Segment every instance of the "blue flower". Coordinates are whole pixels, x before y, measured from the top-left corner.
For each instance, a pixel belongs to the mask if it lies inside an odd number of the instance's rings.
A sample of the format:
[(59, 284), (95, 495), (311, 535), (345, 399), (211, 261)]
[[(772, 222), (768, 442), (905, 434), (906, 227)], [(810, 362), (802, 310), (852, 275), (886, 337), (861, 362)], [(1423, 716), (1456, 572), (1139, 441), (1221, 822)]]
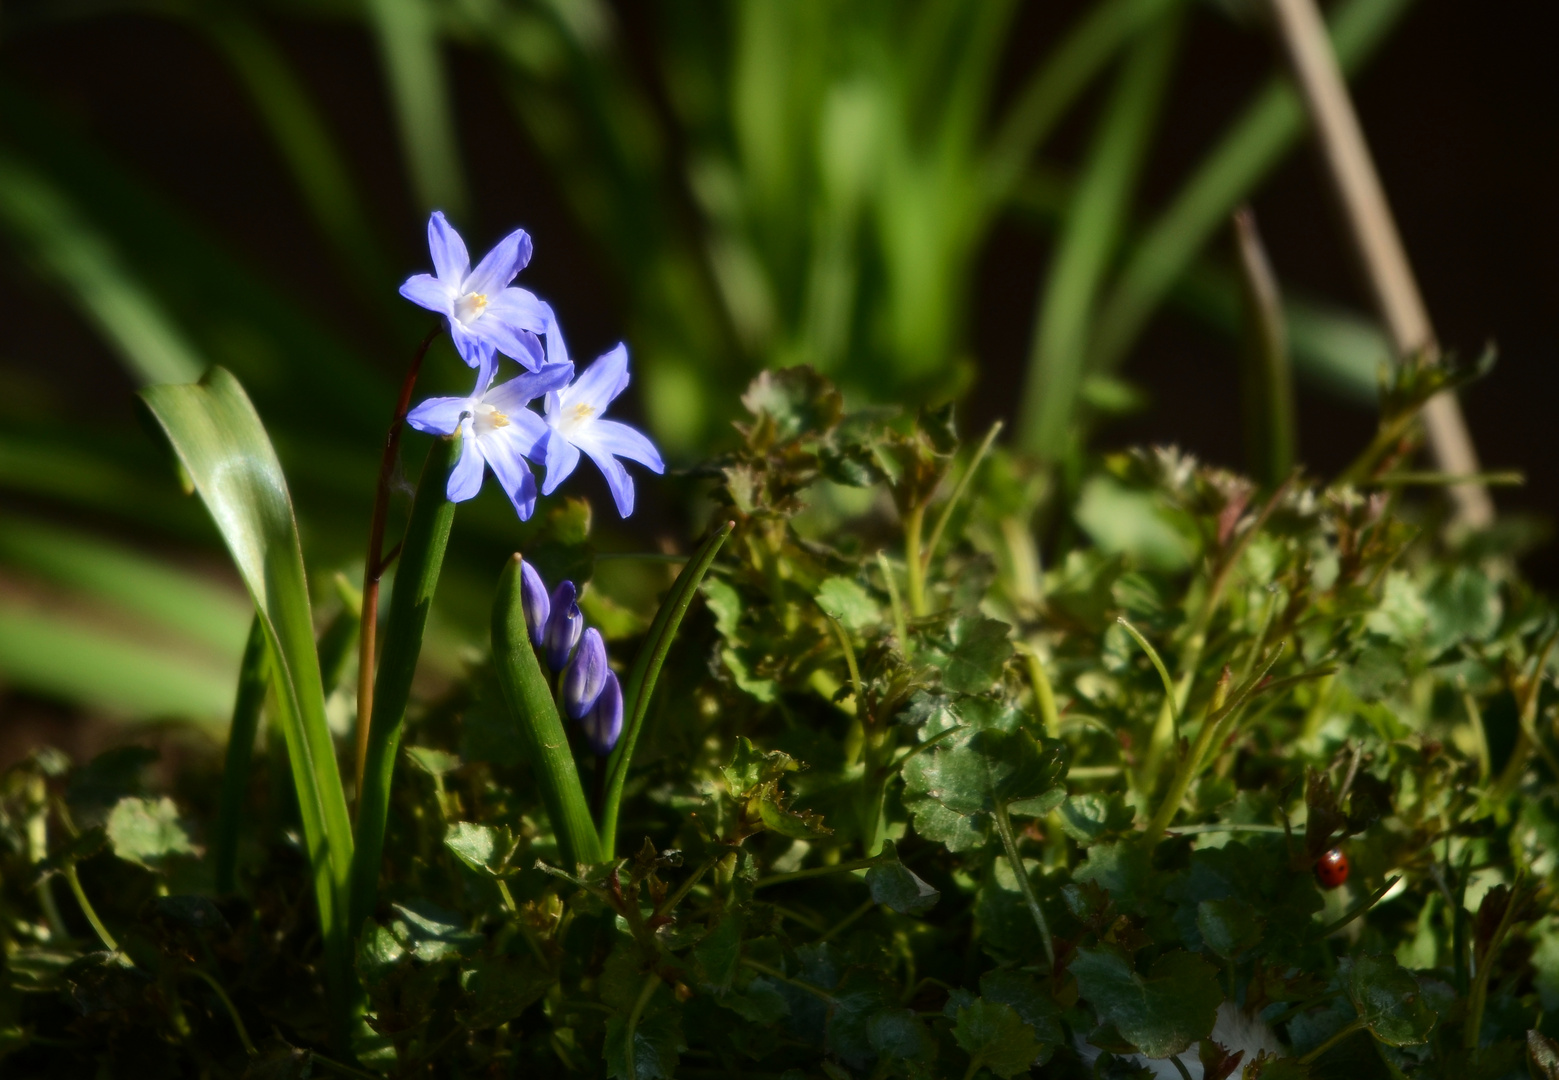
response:
[(631, 515), (634, 507), (634, 484), (618, 457), (636, 461), (657, 473), (665, 471), (661, 456), (646, 436), (627, 425), (601, 418), (609, 403), (623, 391), (630, 381), (627, 348), (622, 344), (593, 362), (571, 386), (546, 393), (545, 414), (549, 431), (545, 446), (546, 475), (542, 494), (551, 494), (576, 468), (581, 450), (590, 456), (604, 474), (622, 518)]
[(533, 512), (536, 498), (536, 483), (524, 459), (527, 454), (535, 458), (549, 433), (540, 416), (526, 407), (532, 400), (565, 385), (572, 376), (572, 364), (551, 364), (494, 387), (487, 386), (492, 374), (480, 372), (476, 391), (471, 397), (443, 397), (427, 399), (407, 414), (407, 423), (418, 431), (447, 436), (459, 432), (462, 439), (461, 454), (448, 479), (446, 494), (452, 503), (472, 499), (481, 489), (485, 465), (490, 465), (509, 496), (521, 520), (527, 520)]
[[(509, 285), (530, 260), (533, 245), (525, 230), (517, 230), (502, 239), (472, 271), (465, 244), (440, 211), (433, 212), (428, 225), (429, 246), (436, 274), (416, 274), (401, 285), (400, 294), (422, 307), (445, 316), (456, 349), (467, 364), (480, 370), (490, 379), (495, 365), (495, 349), (534, 372), (547, 363), (567, 363), (568, 357), (552, 308), (527, 290)], [(537, 334), (547, 336), (545, 357)]]
[(550, 600), (543, 579), (530, 563), (521, 560), (521, 603), (532, 645), (539, 648), (543, 643), (544, 630), (550, 614)]
[(572, 659), (564, 673), (561, 689), (562, 702), (570, 719), (578, 721), (594, 706), (602, 691), (606, 676), (609, 672), (608, 659), (602, 636), (597, 628), (591, 627), (585, 630)]
[(550, 614), (543, 633), (543, 645), (548, 666), (555, 673), (563, 670), (584, 628), (583, 617), (577, 603), (577, 591), (573, 582), (565, 580), (559, 583), (550, 599)]
[(621, 734), (624, 716), (624, 700), (617, 674), (608, 670), (599, 696), (593, 706), (580, 721), (596, 754), (604, 757), (614, 748)]

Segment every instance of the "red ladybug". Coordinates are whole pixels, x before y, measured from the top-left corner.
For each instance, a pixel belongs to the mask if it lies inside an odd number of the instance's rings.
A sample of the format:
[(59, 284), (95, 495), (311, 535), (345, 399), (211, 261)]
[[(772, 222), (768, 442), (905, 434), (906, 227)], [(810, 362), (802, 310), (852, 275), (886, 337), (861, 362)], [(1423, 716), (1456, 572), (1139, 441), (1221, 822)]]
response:
[(1332, 848), (1319, 859), (1315, 867), (1315, 874), (1322, 887), (1329, 890), (1339, 887), (1347, 881), (1350, 871), (1350, 865), (1346, 856), (1340, 848)]

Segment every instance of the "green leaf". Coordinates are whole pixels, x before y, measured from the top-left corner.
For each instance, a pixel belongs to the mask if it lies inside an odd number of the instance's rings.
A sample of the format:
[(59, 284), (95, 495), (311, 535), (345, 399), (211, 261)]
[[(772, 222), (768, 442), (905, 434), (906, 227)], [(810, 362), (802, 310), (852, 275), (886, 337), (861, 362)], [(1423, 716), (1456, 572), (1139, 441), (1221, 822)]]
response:
[(1265, 920), (1261, 918), (1250, 904), (1238, 898), (1219, 900), (1205, 900), (1199, 903), (1197, 910), (1197, 925), (1206, 946), (1221, 958), (1230, 959), (1238, 953), (1255, 946), (1261, 939)]
[(1102, 1022), (1113, 1024), (1122, 1036), (1151, 1058), (1164, 1058), (1181, 1053), (1210, 1034), (1223, 996), (1213, 967), (1200, 957), (1180, 950), (1165, 953), (1156, 960), (1146, 976), (1139, 974), (1126, 956), (1112, 946), (1080, 949), (1069, 967), (1078, 982), (1079, 994), (1092, 1006)]
[(935, 1055), (935, 1044), (925, 1025), (909, 1008), (890, 1008), (879, 1009), (867, 1019), (865, 1030), (869, 1045), (881, 1057), (890, 1061), (927, 1062)]
[(1043, 1064), (1057, 1046), (1067, 1040), (1061, 1021), (1061, 1012), (1057, 1004), (1042, 992), (1038, 984), (1032, 977), (1014, 970), (995, 970), (982, 975), (980, 981), (980, 997), (986, 1000), (1006, 1005), (1014, 1010), (1045, 1047), (1038, 1063)]
[(514, 838), (506, 826), (490, 826), (467, 822), (456, 822), (448, 824), (443, 843), (458, 859), (473, 870), (492, 877), (503, 876), (515, 849)]
[(736, 979), (741, 952), (741, 945), (745, 919), (739, 911), (728, 911), (710, 933), (694, 948), (693, 953), (700, 980), (718, 991), (728, 990)]
[(971, 694), (984, 694), (1000, 676), (1013, 650), (1008, 637), (1011, 627), (996, 620), (975, 615), (958, 617), (949, 628), (945, 644), (940, 647), (944, 657), (941, 667), (943, 685), (953, 691)]
[(369, 919), (357, 944), (355, 960), (356, 971), (365, 985), (372, 986), (381, 983), (409, 954), (389, 928)]
[(946, 815), (953, 814), (965, 817), (991, 812), (998, 802), (1008, 805), (1010, 813), (1039, 817), (1059, 805), (1066, 795), (1062, 781), (1065, 771), (1059, 744), (1041, 744), (1024, 730), (1010, 731), (969, 727), (908, 760), (904, 767), (904, 803), (914, 813), (917, 832), (929, 839), (966, 843), (974, 836)]
[(1310, 1072), (1307, 1065), (1301, 1063), (1295, 1058), (1276, 1056), (1260, 1050), (1254, 1058), (1246, 1062), (1241, 1074), (1241, 1080), (1310, 1080)]
[(884, 841), (883, 861), (867, 869), (866, 882), (874, 901), (902, 914), (920, 916), (933, 908), (940, 898), (940, 892), (912, 872), (899, 861), (892, 841)]
[(755, 417), (766, 418), (774, 425), (775, 437), (780, 440), (789, 440), (806, 433), (820, 433), (833, 427), (841, 417), (843, 403), (839, 391), (825, 378), (811, 368), (792, 367), (761, 372), (742, 396), (742, 403)]
[(461, 917), (425, 900), (414, 899), (390, 905), (396, 916), (390, 922), (390, 931), (398, 942), (420, 960), (431, 962), (466, 954), (478, 948), (485, 940), (482, 935), (467, 930)]
[(173, 855), (197, 855), (197, 851), (179, 820), (177, 808), (171, 799), (164, 797), (154, 800), (131, 797), (120, 800), (109, 814), (106, 825), (106, 834), (117, 856), (152, 870), (160, 870), (165, 859)]
[(797, 771), (800, 766), (791, 756), (780, 751), (759, 751), (746, 736), (738, 736), (736, 752), (730, 765), (722, 767), (720, 771), (733, 797), (740, 799), (748, 797), (762, 785), (777, 780), (787, 773)]
[(683, 619), (713, 561), (734, 528), (734, 522), (727, 521), (705, 540), (679, 574), (667, 596), (660, 606), (624, 684), (625, 723), (622, 736), (607, 761), (606, 791), (601, 810), (601, 852), (609, 857), (614, 853), (618, 818), (623, 789), (660, 672)]
[(760, 819), (769, 830), (794, 839), (810, 840), (823, 838), (832, 835), (832, 830), (822, 824), (822, 815), (811, 811), (790, 809), (785, 800), (769, 792), (765, 792), (757, 799)]
[(1083, 846), (1088, 846), (1110, 835), (1128, 831), (1134, 823), (1135, 811), (1126, 802), (1123, 793), (1115, 792), (1106, 794), (1094, 793), (1069, 796), (1059, 808), (1060, 823), (1066, 834)]
[(412, 746), (404, 748), (407, 758), (422, 771), (432, 777), (442, 777), (460, 767), (462, 763), (459, 756), (437, 748)]
[(740, 596), (732, 585), (718, 578), (706, 578), (701, 587), (707, 606), (715, 618), (718, 633), (728, 640), (736, 640), (742, 608)]
[(815, 599), (824, 612), (850, 630), (858, 631), (877, 624), (881, 621), (881, 609), (860, 584), (849, 578), (836, 576), (825, 579), (820, 586)]
[(1412, 974), (1401, 967), (1394, 957), (1363, 954), (1352, 958), (1347, 975), (1347, 992), (1359, 1017), (1377, 1038), (1393, 1046), (1417, 1045), (1425, 1042), (1437, 1019), (1436, 1014), (1425, 1001), (1417, 981)]
[(953, 1035), (958, 1044), (972, 1059), (968, 1075), (973, 1076), (978, 1065), (989, 1069), (1004, 1080), (1026, 1072), (1044, 1051), (1044, 1046), (1035, 1036), (1032, 1028), (1010, 1006), (981, 998), (957, 1010)]
[(327, 981), (342, 1025), (350, 975), (351, 936), (347, 923), (349, 877), (353, 847), (351, 827), (326, 715), (306, 575), (285, 477), (260, 420), (236, 378), (216, 367), (199, 384), (150, 387), (141, 395), (166, 433), (178, 457), (218, 527), (265, 627), (276, 689), (277, 719), (287, 746), (327, 953)]
[(633, 1033), (632, 1046), (632, 1068), (628, 1062), (627, 1018), (620, 1014), (612, 1016), (607, 1023), (605, 1053), (608, 1077), (618, 1080), (671, 1080), (677, 1067), (679, 1052), (687, 1048), (682, 1033), (680, 1010), (668, 1003), (669, 993), (662, 987), (656, 990), (650, 1004), (639, 1017)]
[(460, 985), (465, 994), (465, 1003), (459, 1014), (462, 1024), (477, 1029), (490, 1028), (516, 1019), (531, 1005), (542, 998), (556, 978), (531, 955), (480, 958), (461, 972)]

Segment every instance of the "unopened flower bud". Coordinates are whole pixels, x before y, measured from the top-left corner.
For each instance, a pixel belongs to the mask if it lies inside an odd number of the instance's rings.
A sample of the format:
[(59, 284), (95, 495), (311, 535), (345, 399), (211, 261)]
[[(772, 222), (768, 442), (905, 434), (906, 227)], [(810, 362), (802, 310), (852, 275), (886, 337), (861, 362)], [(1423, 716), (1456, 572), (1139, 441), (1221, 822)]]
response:
[(605, 675), (603, 686), (593, 706), (581, 719), (581, 723), (594, 750), (598, 756), (605, 756), (611, 752), (621, 734), (624, 716), (624, 703), (621, 688), (616, 674), (608, 670)]
[(559, 583), (550, 598), (550, 610), (544, 629), (543, 644), (548, 665), (553, 672), (561, 672), (567, 664), (569, 657), (583, 630), (583, 618), (577, 603), (577, 591), (573, 582), (565, 580)]
[(601, 633), (592, 627), (585, 630), (571, 662), (563, 675), (562, 695), (564, 707), (570, 719), (578, 721), (594, 706), (602, 691), (609, 669), (607, 655)]
[(542, 578), (530, 563), (521, 560), (521, 603), (532, 645), (539, 648), (543, 643), (545, 629), (551, 609), (550, 599)]

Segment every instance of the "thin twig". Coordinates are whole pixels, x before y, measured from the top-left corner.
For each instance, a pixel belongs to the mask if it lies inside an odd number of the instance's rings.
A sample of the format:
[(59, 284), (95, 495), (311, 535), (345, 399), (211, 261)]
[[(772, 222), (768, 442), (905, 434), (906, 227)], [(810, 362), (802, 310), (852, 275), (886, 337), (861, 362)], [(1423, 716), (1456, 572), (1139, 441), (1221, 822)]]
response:
[[(1315, 0), (1272, 0), (1279, 32), (1375, 298), (1399, 358), (1436, 348), (1433, 328)], [(1428, 402), (1422, 412), (1432, 454), (1440, 471), (1458, 476), (1471, 476), (1480, 472), (1477, 455), (1455, 396), (1442, 391)], [(1493, 506), (1485, 485), (1475, 480), (1449, 488), (1458, 519), (1476, 528), (1493, 521)]]
[(391, 483), (398, 458), (401, 433), (422, 362), (433, 341), (444, 329), (441, 321), (422, 340), (414, 354), (402, 384), (397, 406), (386, 436), (376, 485), (369, 540), (364, 566), (357, 707), (354, 813), (362, 791), (372, 715), (377, 618), (380, 580), (391, 559), (383, 558), (382, 552)]

